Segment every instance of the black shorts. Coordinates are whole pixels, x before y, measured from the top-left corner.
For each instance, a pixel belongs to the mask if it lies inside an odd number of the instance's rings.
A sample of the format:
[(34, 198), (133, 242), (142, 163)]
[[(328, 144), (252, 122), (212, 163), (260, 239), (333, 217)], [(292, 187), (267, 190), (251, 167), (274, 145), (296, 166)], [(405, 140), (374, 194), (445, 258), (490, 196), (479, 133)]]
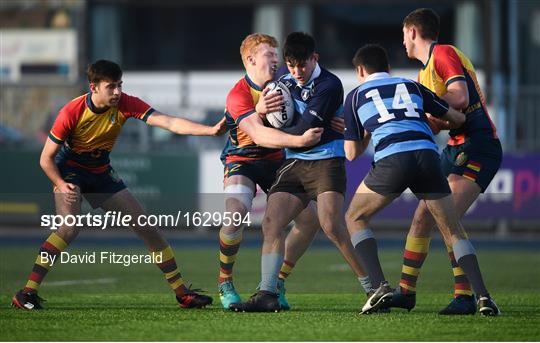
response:
[(94, 173), (79, 167), (69, 166), (64, 162), (62, 163), (58, 163), (57, 166), (64, 181), (77, 185), (80, 189), (82, 194), (89, 203), (94, 208), (100, 207), (104, 201), (106, 201), (116, 193), (126, 188), (126, 186), (116, 173), (112, 167), (108, 166), (106, 171), (99, 173)]
[(364, 180), (365, 185), (374, 192), (386, 196), (392, 196), (396, 197), (400, 195), (408, 188), (420, 199), (436, 199), (444, 197), (450, 194), (451, 192), (448, 182), (440, 167), (440, 159), (438, 153), (433, 150), (426, 149), (398, 153), (383, 158), (373, 163), (372, 167), (368, 174)]
[(275, 179), (276, 173), (279, 168), (283, 164), (283, 160), (255, 160), (253, 161), (236, 161), (225, 164), (224, 175), (224, 179), (234, 175), (241, 175), (247, 177), (256, 184), (258, 184), (263, 191), (267, 193)]
[(269, 194), (280, 192), (284, 192), (292, 194), (298, 197), (306, 207), (312, 199), (316, 201), (318, 195), (325, 192), (332, 191), (344, 194), (346, 187), (346, 173), (345, 169), (344, 158), (333, 158), (321, 160), (310, 160), (288, 159), (278, 171), (275, 181), (270, 190)]
[(500, 167), (502, 160), (502, 148), (499, 139), (483, 138), (471, 138), (464, 143), (456, 146), (446, 146), (441, 156), (441, 167), (445, 175), (456, 174), (464, 177), (476, 183), (480, 186), (482, 194), (486, 190), (492, 180)]

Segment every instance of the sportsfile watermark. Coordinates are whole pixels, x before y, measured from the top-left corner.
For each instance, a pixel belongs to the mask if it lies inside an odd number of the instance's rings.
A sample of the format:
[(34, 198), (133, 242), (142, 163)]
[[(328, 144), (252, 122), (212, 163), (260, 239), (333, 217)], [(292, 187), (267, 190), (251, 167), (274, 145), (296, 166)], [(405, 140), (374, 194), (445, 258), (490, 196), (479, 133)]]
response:
[(51, 230), (56, 230), (60, 227), (64, 226), (82, 228), (91, 228), (105, 230), (111, 228), (150, 227), (200, 228), (205, 227), (236, 226), (243, 226), (247, 227), (251, 226), (251, 217), (249, 212), (244, 215), (238, 212), (189, 212), (177, 211), (176, 214), (149, 214), (134, 216), (115, 211), (108, 211), (102, 214), (96, 214), (92, 213), (72, 215), (42, 215), (40, 225)]

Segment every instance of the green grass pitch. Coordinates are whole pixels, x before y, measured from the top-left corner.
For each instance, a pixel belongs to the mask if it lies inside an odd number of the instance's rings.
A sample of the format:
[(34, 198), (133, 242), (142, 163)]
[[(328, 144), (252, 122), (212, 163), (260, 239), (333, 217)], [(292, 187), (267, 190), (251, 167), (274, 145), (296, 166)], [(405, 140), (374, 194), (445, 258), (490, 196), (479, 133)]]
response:
[[(417, 306), (410, 314), (403, 310), (394, 310), (389, 314), (359, 315), (358, 310), (365, 300), (358, 283), (335, 249), (310, 249), (299, 263), (287, 281), (288, 298), (294, 310), (280, 313), (234, 313), (222, 310), (216, 288), (217, 251), (209, 248), (187, 249), (175, 248), (176, 257), (186, 282), (207, 290), (214, 298), (214, 305), (202, 310), (180, 310), (158, 268), (152, 265), (135, 265), (128, 267), (116, 265), (56, 265), (48, 276), (39, 293), (47, 300), (44, 311), (32, 312), (11, 309), (9, 305), (12, 294), (24, 285), (38, 247), (10, 248), (2, 246), (0, 253), (0, 340), (65, 341), (172, 341), (176, 340), (203, 341), (534, 341), (540, 340), (540, 252), (511, 250), (477, 250), (487, 285), (504, 314), (498, 318), (484, 318), (479, 315), (454, 317), (438, 316), (437, 312), (449, 302), (451, 296), (452, 278), (447, 255), (433, 247), (420, 276)], [(248, 297), (259, 281), (260, 255), (259, 249), (241, 249), (235, 268), (235, 282), (244, 299)], [(395, 287), (400, 275), (401, 251), (382, 249), (381, 258), (387, 277)], [(141, 248), (88, 247), (80, 246), (71, 251), (103, 250), (128, 253), (144, 252)]]

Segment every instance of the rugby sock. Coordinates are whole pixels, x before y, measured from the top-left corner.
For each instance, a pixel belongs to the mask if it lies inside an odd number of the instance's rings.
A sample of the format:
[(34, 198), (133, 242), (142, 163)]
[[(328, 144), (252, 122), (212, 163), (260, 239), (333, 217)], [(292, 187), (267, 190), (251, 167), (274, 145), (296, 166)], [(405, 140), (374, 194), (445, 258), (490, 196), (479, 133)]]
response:
[(268, 291), (274, 293), (278, 293), (277, 287), (278, 277), (280, 267), (283, 263), (284, 257), (281, 253), (270, 253), (268, 254), (262, 254), (261, 263), (261, 282), (259, 286), (260, 290)]
[(429, 251), (430, 242), (430, 238), (416, 237), (408, 235), (403, 256), (403, 261), (401, 278), (399, 284), (401, 294), (416, 294), (416, 285), (418, 276), (421, 268)]
[(468, 239), (457, 240), (453, 245), (453, 249), (455, 257), (459, 265), (465, 272), (472, 285), (475, 292), (478, 296), (484, 296), (488, 293), (483, 280), (474, 248)]
[(449, 246), (447, 246), (448, 255), (450, 260), (454, 277), (454, 297), (462, 295), (472, 296), (471, 286), (467, 277), (467, 276), (456, 260), (453, 248)]
[(59, 262), (58, 256), (68, 245), (60, 236), (53, 232), (42, 245), (40, 249), (31, 273), (27, 282), (23, 290), (26, 293), (36, 293), (38, 290), (43, 279), (51, 268), (51, 264), (52, 258), (55, 258), (54, 263)]
[(295, 263), (285, 260), (284, 260), (279, 273), (279, 277), (280, 279), (285, 280), (290, 274), (295, 265)]
[(235, 261), (242, 239), (243, 230), (241, 229), (233, 233), (225, 233), (222, 228), (219, 235), (220, 239), (220, 252), (219, 256), (220, 262), (220, 271), (218, 280), (219, 284), (232, 279), (233, 268)]
[(363, 277), (359, 277), (357, 278), (365, 292), (365, 293), (369, 293), (372, 289), (372, 284), (370, 279), (369, 276), (365, 276)]
[(156, 254), (162, 256), (162, 262), (156, 264), (161, 270), (164, 274), (165, 278), (174, 292), (179, 297), (183, 296), (187, 292), (187, 288), (184, 283), (182, 276), (178, 268), (175, 260), (173, 251), (169, 245), (161, 251), (153, 252)]
[(372, 231), (369, 228), (355, 233), (351, 237), (351, 241), (358, 255), (363, 266), (368, 272), (371, 281), (375, 288), (378, 288), (381, 282), (385, 280), (378, 256), (377, 248), (377, 244)]

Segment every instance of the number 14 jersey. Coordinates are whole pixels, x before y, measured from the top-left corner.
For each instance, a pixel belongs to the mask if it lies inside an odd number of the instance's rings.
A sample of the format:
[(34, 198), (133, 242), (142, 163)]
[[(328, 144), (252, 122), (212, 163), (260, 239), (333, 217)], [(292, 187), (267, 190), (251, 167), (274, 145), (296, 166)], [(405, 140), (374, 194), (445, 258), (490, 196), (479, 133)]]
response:
[(393, 154), (408, 151), (428, 149), (439, 151), (434, 141), (433, 134), (427, 122), (426, 111), (435, 117), (443, 117), (448, 111), (448, 104), (428, 89), (420, 84), (411, 80), (391, 76), (387, 73), (375, 73), (370, 75), (363, 84), (353, 90), (347, 95), (344, 107), (344, 116), (346, 127), (344, 135), (345, 140), (353, 140), (357, 141), (363, 139), (365, 130), (371, 133), (375, 150), (374, 162)]

